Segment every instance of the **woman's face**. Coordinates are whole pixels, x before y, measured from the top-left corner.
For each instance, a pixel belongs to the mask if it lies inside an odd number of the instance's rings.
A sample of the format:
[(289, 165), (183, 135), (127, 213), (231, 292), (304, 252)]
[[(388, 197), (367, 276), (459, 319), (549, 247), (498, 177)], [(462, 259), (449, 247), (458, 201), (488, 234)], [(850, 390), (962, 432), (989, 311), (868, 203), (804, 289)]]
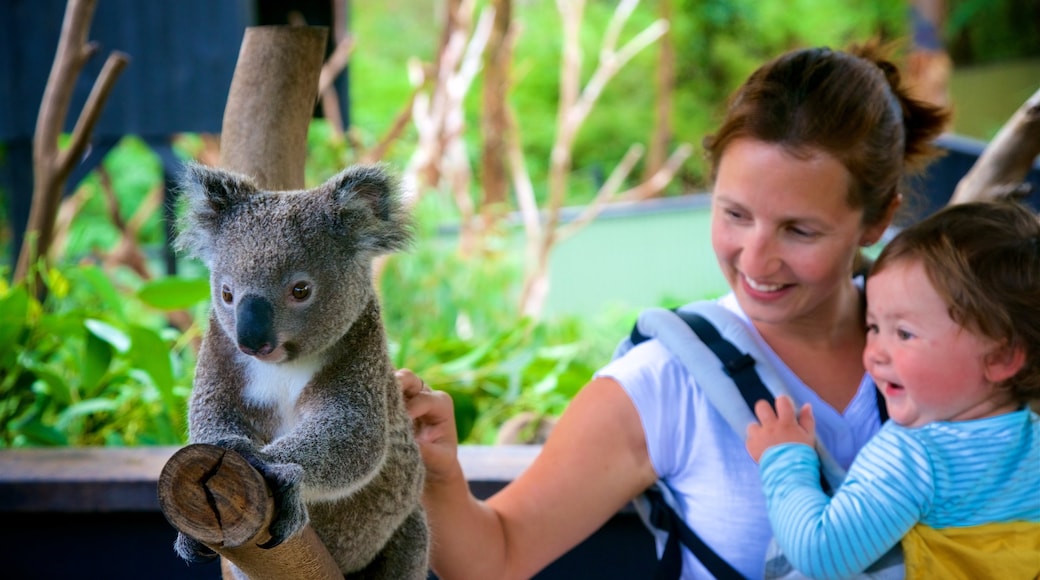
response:
[(861, 224), (862, 210), (849, 208), (846, 201), (851, 177), (841, 162), (826, 153), (815, 151), (797, 158), (778, 145), (746, 138), (736, 140), (727, 147), (719, 162), (712, 206), (712, 244), (721, 268), (742, 307), (753, 321), (768, 324), (785, 324), (802, 320), (815, 321), (825, 309), (840, 309), (844, 289), (849, 289), (853, 260), (860, 245), (869, 245), (879, 238), (887, 223), (865, 228)]

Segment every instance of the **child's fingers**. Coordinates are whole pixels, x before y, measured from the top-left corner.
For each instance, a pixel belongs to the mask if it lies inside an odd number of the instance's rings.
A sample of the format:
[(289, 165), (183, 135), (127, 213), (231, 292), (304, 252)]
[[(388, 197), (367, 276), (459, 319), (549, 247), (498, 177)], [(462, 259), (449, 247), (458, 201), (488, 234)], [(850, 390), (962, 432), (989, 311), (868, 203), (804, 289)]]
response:
[(771, 405), (766, 400), (762, 399), (762, 400), (757, 401), (754, 408), (755, 414), (761, 424), (765, 424), (775, 422), (776, 418), (776, 415)]
[(815, 419), (810, 405), (807, 403), (802, 406), (799, 415), (799, 424), (804, 430), (810, 434), (815, 434)]
[(752, 423), (747, 426), (746, 432), (746, 439), (752, 439), (756, 437), (761, 433), (762, 427), (759, 423)]
[(776, 417), (781, 422), (795, 422), (795, 413), (793, 401), (787, 395), (782, 395), (776, 398)]

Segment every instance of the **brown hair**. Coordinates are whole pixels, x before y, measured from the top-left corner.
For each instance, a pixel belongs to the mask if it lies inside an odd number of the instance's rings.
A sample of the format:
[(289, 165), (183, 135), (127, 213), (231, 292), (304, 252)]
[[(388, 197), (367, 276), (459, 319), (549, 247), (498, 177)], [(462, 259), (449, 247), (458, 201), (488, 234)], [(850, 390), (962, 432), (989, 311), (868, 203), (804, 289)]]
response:
[(1040, 217), (1018, 202), (1007, 200), (967, 203), (947, 207), (901, 232), (882, 250), (871, 271), (873, 275), (896, 262), (908, 260), (919, 260), (934, 287), (947, 304), (951, 318), (959, 325), (975, 333), (1024, 351), (1026, 361), (1022, 369), (1002, 384), (1021, 403), (1040, 399)]
[(736, 139), (744, 137), (781, 145), (796, 155), (806, 155), (815, 150), (825, 152), (842, 162), (851, 175), (851, 185), (847, 200), (850, 208), (863, 209), (863, 224), (870, 226), (880, 222), (903, 187), (908, 171), (922, 166), (936, 152), (929, 142), (940, 133), (949, 116), (946, 110), (911, 98), (901, 83), (898, 69), (888, 55), (893, 50), (874, 41), (863, 45), (853, 45), (846, 52), (824, 48), (801, 49), (789, 52), (761, 66), (730, 99), (725, 120), (715, 134), (705, 138), (704, 146), (711, 161), (713, 177), (726, 147)]

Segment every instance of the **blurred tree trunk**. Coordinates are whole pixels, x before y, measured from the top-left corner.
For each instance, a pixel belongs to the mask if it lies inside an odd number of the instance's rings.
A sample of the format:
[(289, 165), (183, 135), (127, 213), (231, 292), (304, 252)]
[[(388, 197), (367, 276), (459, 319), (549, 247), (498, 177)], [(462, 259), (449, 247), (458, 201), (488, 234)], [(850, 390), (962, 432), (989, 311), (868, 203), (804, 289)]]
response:
[[(658, 58), (656, 74), (655, 113), (654, 123), (650, 137), (642, 179), (648, 179), (661, 169), (666, 160), (672, 136), (671, 118), (673, 97), (675, 88), (675, 67), (676, 59), (672, 33), (669, 28), (660, 39), (658, 46)], [(673, 0), (659, 0), (659, 19), (665, 22), (671, 22)]]
[(328, 30), (322, 27), (288, 26), (261, 26), (246, 29), (224, 111), (221, 138), (221, 167), (251, 177), (260, 188), (271, 190), (288, 190), (301, 189), (305, 186), (306, 139), (315, 104)]
[(484, 56), (483, 108), (481, 121), (483, 144), (481, 155), (481, 168), (483, 195), (480, 211), (484, 229), (491, 229), (508, 210), (509, 181), (507, 171), (507, 133), (509, 123), (507, 105), (513, 47), (512, 18), (512, 0), (493, 0), (495, 14), (492, 28)]

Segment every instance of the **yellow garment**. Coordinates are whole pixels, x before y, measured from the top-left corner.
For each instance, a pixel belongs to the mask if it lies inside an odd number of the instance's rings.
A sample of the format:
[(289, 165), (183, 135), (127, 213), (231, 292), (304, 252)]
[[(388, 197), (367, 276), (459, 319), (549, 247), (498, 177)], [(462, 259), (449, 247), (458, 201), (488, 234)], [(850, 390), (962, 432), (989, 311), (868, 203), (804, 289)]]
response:
[(916, 525), (902, 540), (905, 560), (906, 580), (928, 579), (961, 580), (1032, 580), (1040, 577), (1040, 523), (1028, 522), (1010, 522), (959, 528), (934, 529), (922, 524)]

